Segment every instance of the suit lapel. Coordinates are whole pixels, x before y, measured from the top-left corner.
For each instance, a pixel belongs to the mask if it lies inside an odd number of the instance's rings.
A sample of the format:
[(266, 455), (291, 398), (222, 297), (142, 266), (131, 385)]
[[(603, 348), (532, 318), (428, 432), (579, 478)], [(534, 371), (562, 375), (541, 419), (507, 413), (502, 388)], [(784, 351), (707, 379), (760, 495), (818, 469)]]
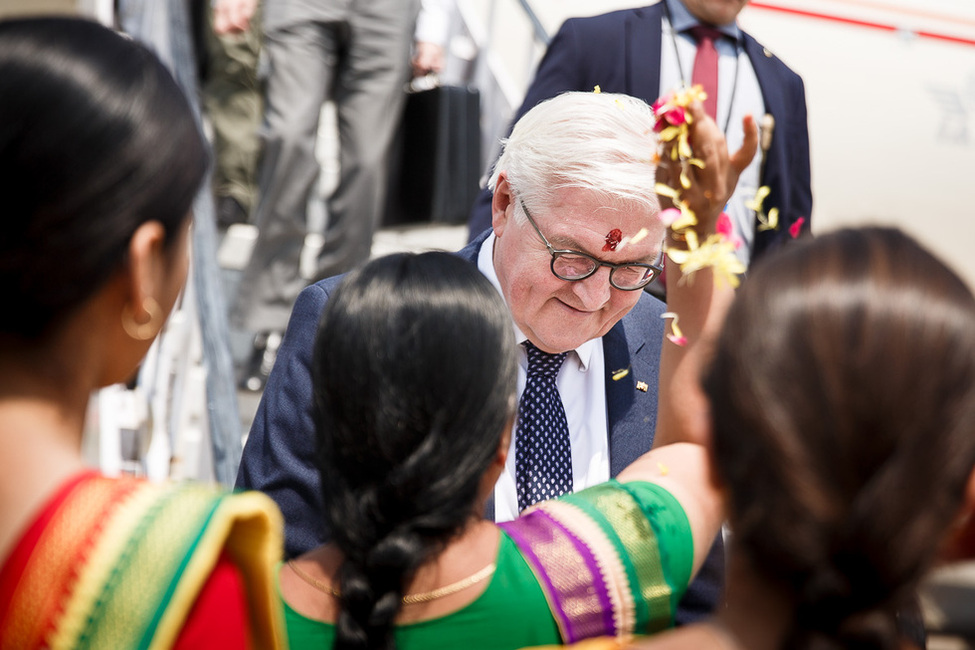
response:
[(633, 444), (633, 431), (628, 420), (627, 415), (633, 412), (634, 401), (637, 397), (636, 392), (636, 379), (623, 321), (619, 321), (603, 338), (603, 344), (605, 367), (605, 388), (607, 411), (607, 423), (609, 439), (610, 475), (615, 476), (638, 455), (631, 448)]
[[(772, 192), (770, 199), (765, 205), (769, 206), (784, 201), (787, 189), (782, 178), (783, 162), (785, 158), (789, 127), (787, 100), (782, 87), (779, 72), (780, 64), (768, 50), (748, 34), (744, 34), (745, 49), (756, 75), (767, 112), (771, 114), (775, 121), (775, 128), (770, 148), (763, 166), (763, 175), (760, 181), (761, 185), (768, 186)], [(759, 238), (772, 238), (775, 231), (756, 232), (756, 251), (759, 244)]]
[(785, 100), (778, 83), (774, 58), (768, 50), (749, 35), (743, 32), (745, 50), (757, 77), (767, 112), (771, 113), (777, 121), (784, 119), (785, 105)]

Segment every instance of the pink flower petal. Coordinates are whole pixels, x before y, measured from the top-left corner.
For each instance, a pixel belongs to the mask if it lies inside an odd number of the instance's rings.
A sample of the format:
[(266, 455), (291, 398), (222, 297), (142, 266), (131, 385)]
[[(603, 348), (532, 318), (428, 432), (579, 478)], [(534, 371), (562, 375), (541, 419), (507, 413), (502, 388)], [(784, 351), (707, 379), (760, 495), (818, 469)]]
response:
[(728, 214), (723, 211), (719, 216), (716, 225), (716, 233), (725, 237), (730, 237), (733, 233), (733, 226), (730, 218)]
[(669, 123), (675, 126), (679, 126), (687, 122), (687, 118), (685, 110), (680, 107), (678, 107), (666, 112), (663, 117)]
[(802, 227), (805, 222), (805, 217), (799, 217), (789, 228), (789, 233), (794, 240), (800, 236)]
[(673, 96), (673, 93), (669, 93), (662, 96), (655, 101), (652, 105), (652, 109), (656, 115), (662, 107), (672, 100)]
[(680, 210), (676, 208), (667, 208), (660, 213), (659, 217), (664, 226), (669, 227), (681, 216)]

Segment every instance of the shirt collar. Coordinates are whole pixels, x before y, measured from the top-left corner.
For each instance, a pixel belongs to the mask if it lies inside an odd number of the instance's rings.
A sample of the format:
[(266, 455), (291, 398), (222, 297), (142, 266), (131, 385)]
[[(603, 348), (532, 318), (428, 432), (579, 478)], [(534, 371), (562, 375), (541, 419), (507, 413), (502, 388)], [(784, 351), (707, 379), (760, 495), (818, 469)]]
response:
[[(493, 231), (482, 244), (477, 256), (477, 266), (481, 273), (487, 278), (500, 294), (504, 296), (493, 262), (493, 251), (496, 237)], [(595, 346), (601, 343), (601, 338), (587, 340), (574, 350), (580, 363), (582, 372), (587, 370), (594, 354)], [(527, 340), (527, 336), (522, 332), (516, 323), (512, 320), (516, 341), (520, 345)]]
[[(701, 23), (702, 22), (689, 11), (681, 0), (665, 0), (669, 13), (671, 25), (676, 33), (682, 33)], [(717, 29), (736, 42), (740, 39), (740, 31), (735, 20), (725, 25), (716, 26)]]

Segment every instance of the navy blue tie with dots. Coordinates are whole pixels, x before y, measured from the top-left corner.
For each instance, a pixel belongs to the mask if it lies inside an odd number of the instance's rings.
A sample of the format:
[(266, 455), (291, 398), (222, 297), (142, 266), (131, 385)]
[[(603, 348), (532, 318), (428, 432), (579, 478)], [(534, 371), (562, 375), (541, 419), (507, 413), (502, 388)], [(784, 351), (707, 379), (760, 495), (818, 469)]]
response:
[(555, 497), (572, 491), (572, 474), (570, 440), (564, 407), (556, 385), (556, 377), (568, 353), (552, 354), (541, 351), (530, 342), (525, 341), (528, 360), (526, 384), (519, 404), (516, 440), (516, 480), (519, 511), (537, 502)]

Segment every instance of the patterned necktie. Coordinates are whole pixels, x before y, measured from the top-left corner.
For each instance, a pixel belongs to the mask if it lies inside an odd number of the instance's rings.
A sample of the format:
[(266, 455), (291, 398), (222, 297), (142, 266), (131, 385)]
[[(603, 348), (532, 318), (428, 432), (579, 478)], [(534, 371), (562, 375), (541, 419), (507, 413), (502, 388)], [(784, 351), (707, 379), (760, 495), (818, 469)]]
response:
[(556, 384), (558, 372), (568, 353), (552, 354), (541, 351), (530, 342), (525, 341), (528, 360), (526, 384), (519, 405), (516, 441), (516, 479), (519, 511), (537, 502), (555, 497), (572, 491), (572, 474), (570, 441), (565, 411)]
[(724, 35), (720, 31), (714, 28), (702, 25), (698, 25), (688, 30), (697, 43), (697, 52), (692, 73), (692, 84), (700, 84), (708, 96), (704, 103), (704, 107), (708, 115), (716, 119), (718, 84), (718, 54), (714, 43)]

